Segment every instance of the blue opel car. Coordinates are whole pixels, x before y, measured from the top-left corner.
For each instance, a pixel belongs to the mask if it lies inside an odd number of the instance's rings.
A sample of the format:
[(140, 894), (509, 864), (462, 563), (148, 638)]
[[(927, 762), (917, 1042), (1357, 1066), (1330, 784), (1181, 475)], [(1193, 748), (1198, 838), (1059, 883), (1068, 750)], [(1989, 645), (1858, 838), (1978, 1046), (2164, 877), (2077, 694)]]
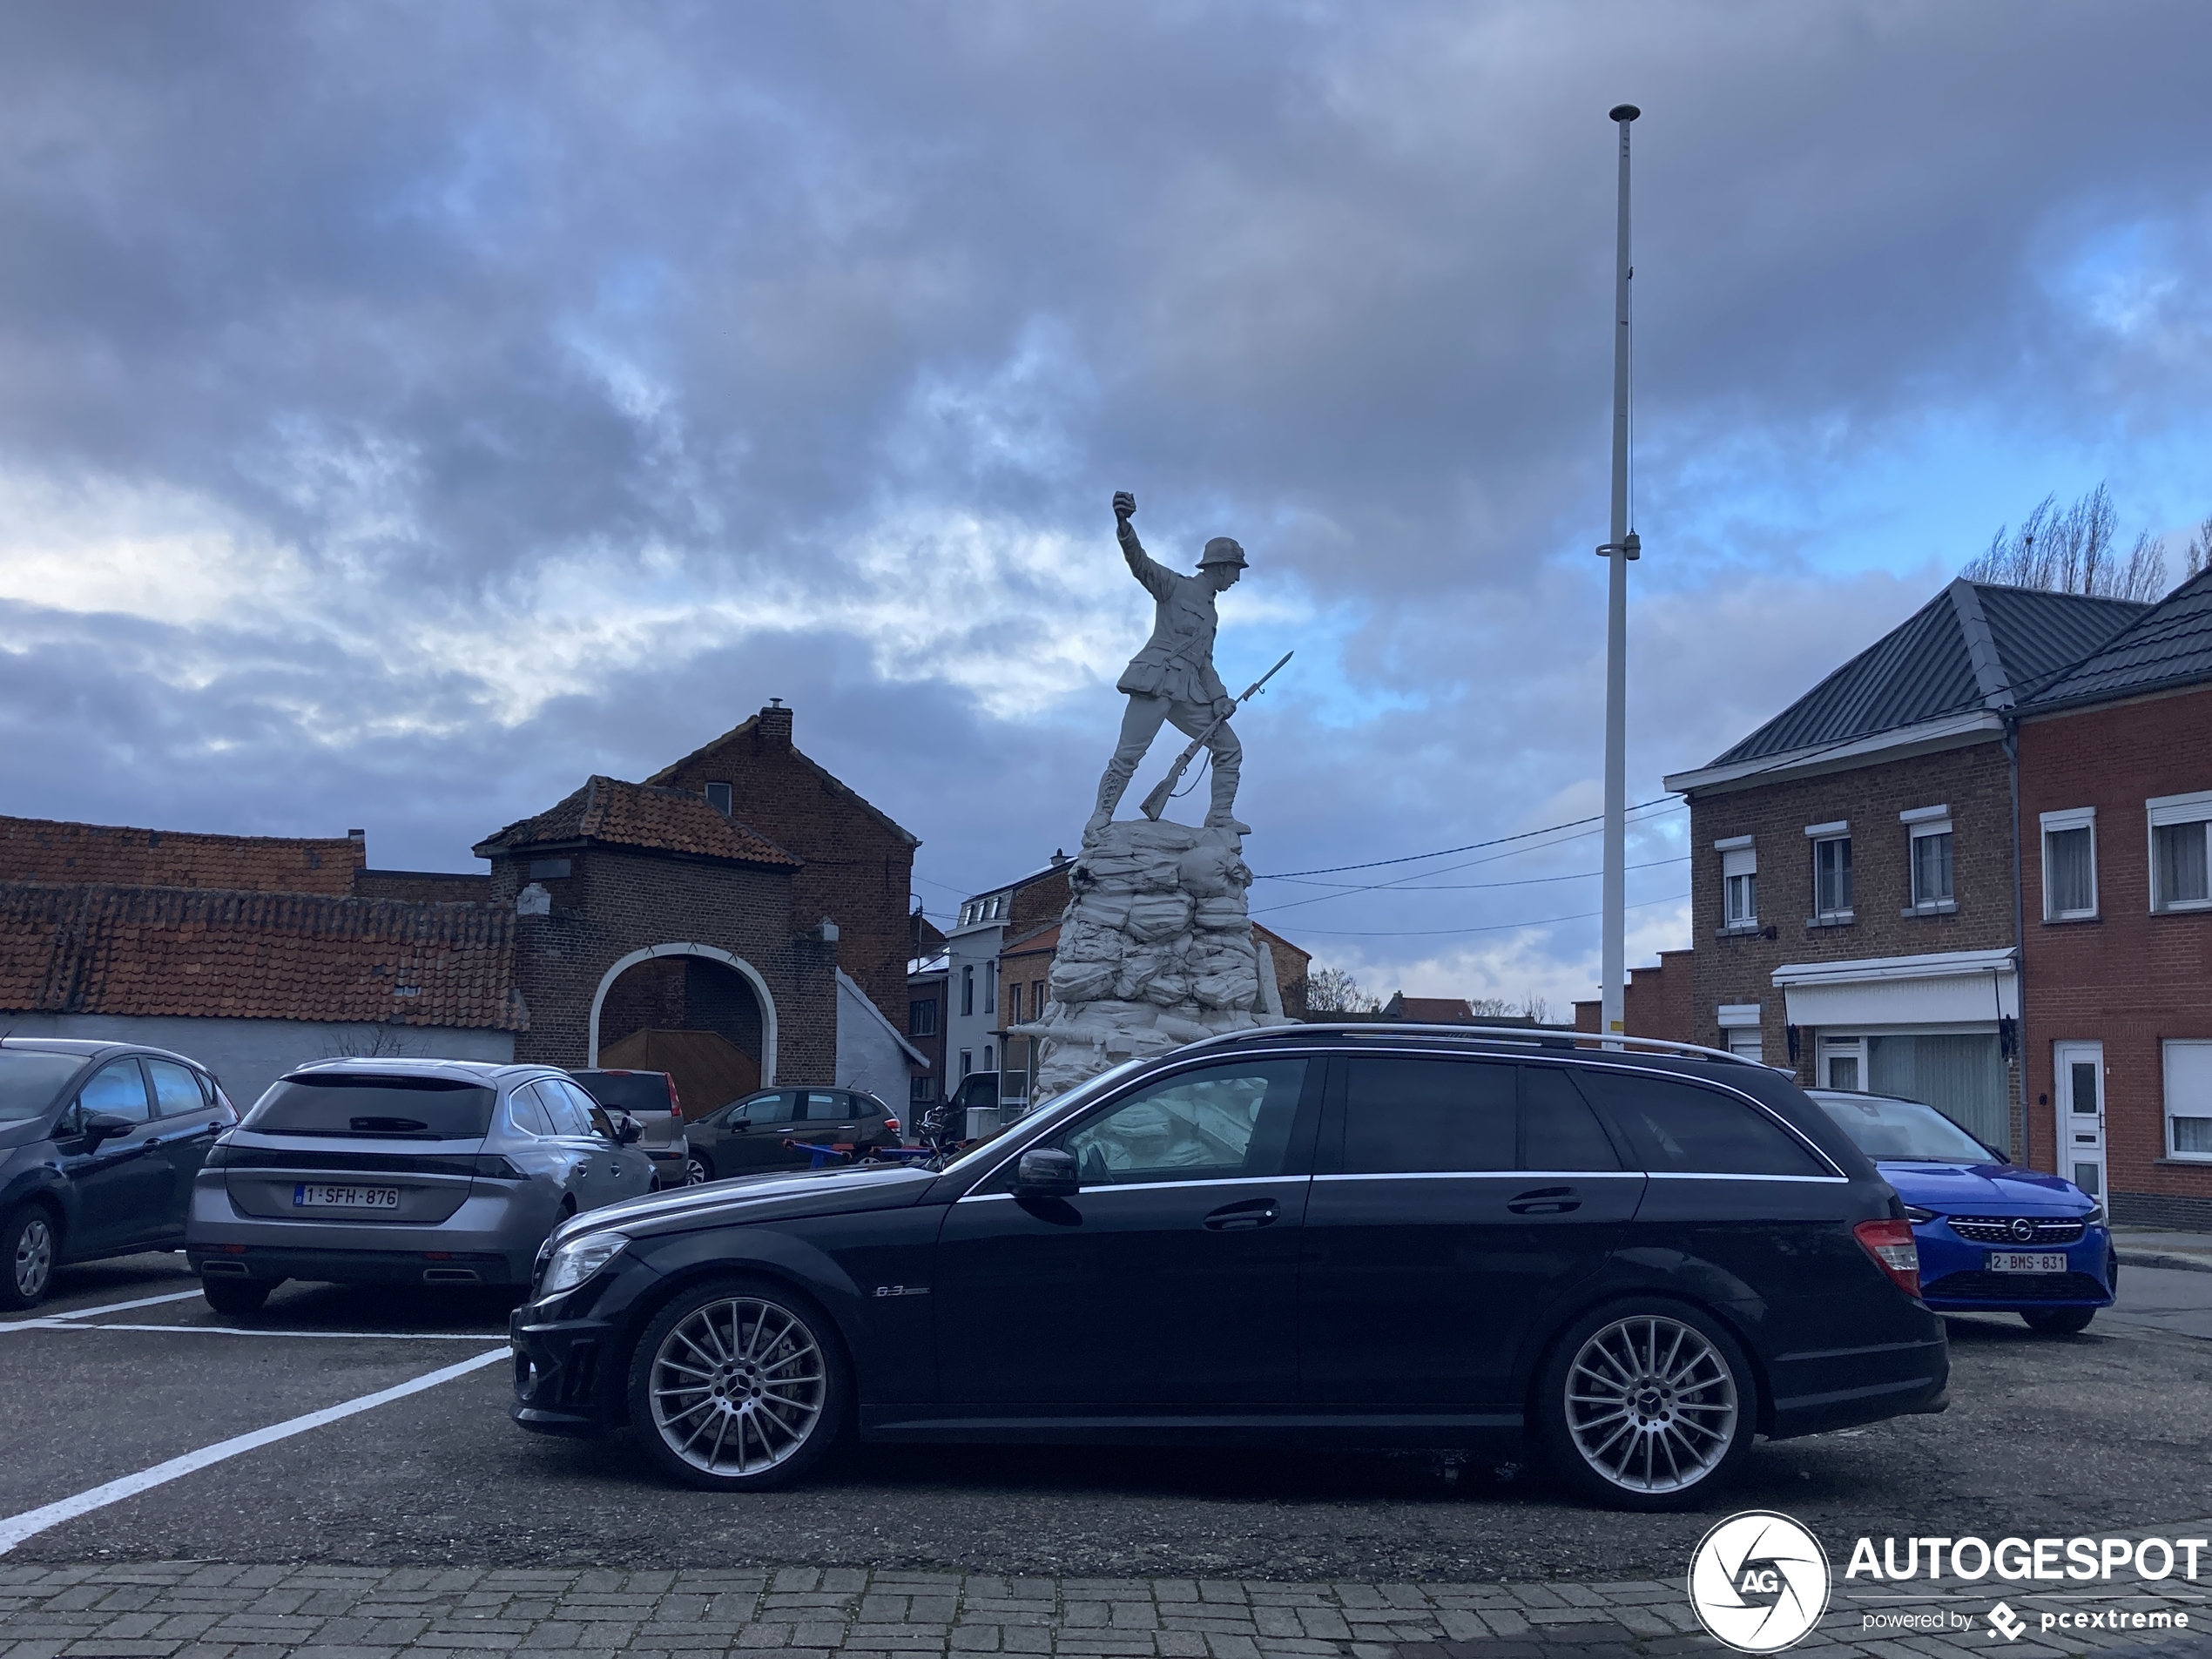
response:
[(1808, 1091), (1878, 1168), (1904, 1201), (1914, 1228), (1925, 1301), (1938, 1312), (2016, 1312), (2039, 1333), (2079, 1333), (2117, 1294), (2118, 1263), (2103, 1211), (2087, 1194), (2060, 1177), (2015, 1166), (1937, 1109), (1923, 1103), (1860, 1093), (1817, 1089)]

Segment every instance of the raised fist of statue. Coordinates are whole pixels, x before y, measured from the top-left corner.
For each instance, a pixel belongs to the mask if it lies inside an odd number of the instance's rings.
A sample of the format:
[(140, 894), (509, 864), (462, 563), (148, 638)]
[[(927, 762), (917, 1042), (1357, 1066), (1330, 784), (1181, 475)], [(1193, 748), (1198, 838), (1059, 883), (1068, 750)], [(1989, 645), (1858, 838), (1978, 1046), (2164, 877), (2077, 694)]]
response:
[(1113, 497), (1113, 510), (1118, 521), (1125, 522), (1133, 516), (1136, 508), (1135, 497), (1130, 491), (1116, 491)]

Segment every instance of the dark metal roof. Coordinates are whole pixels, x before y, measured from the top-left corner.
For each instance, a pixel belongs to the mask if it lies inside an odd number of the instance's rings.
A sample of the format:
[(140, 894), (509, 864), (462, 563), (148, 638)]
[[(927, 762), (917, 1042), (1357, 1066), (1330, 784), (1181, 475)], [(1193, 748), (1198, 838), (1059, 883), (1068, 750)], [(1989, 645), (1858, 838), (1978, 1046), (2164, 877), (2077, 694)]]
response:
[(2212, 570), (2190, 579), (2090, 655), (2050, 681), (2024, 703), (2031, 711), (2115, 698), (2212, 679)]
[[(1710, 765), (1718, 766), (1847, 742), (1976, 708), (2007, 706), (2058, 671), (2091, 653), (2148, 609), (2130, 602), (1966, 582), (1961, 578)], [(1985, 627), (1997, 659), (1978, 664), (1970, 637)]]

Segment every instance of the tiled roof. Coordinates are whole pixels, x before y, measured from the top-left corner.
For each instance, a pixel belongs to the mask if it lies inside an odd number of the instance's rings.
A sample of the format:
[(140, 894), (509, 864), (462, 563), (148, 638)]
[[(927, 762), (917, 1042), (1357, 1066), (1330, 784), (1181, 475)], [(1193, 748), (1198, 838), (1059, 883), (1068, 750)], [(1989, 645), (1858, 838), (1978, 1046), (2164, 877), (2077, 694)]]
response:
[(2212, 570), (2191, 578), (2094, 653), (2060, 675), (2025, 703), (2030, 711), (2116, 698), (2212, 679)]
[(364, 843), (349, 837), (302, 839), (218, 835), (0, 816), (0, 881), (32, 881), (48, 884), (103, 883), (262, 892), (320, 893), (342, 896), (350, 890), (354, 867), (365, 862)]
[(478, 856), (535, 847), (586, 842), (697, 855), (794, 869), (804, 862), (724, 814), (690, 791), (593, 776), (583, 787), (544, 813), (506, 826), (476, 846)]
[(1978, 707), (2010, 706), (2068, 665), (2094, 652), (2148, 609), (2132, 602), (1971, 583), (1960, 579), (1741, 742), (1708, 764), (1715, 767), (1846, 742)]
[(503, 907), (384, 901), (318, 895), (96, 884), (55, 885), (0, 883), (0, 1010), (371, 1023), (520, 1030), (528, 1023), (515, 978), (513, 913)]

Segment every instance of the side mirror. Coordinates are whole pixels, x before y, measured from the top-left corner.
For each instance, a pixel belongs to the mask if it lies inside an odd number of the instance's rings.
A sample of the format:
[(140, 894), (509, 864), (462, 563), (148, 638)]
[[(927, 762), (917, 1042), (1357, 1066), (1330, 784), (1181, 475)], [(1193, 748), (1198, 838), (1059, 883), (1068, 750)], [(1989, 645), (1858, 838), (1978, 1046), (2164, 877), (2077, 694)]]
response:
[(1076, 1194), (1081, 1190), (1076, 1163), (1072, 1154), (1060, 1149), (1034, 1148), (1023, 1153), (1017, 1164), (1013, 1190), (1017, 1197), (1065, 1197)]
[(722, 1126), (726, 1130), (732, 1131), (744, 1131), (749, 1130), (751, 1125), (748, 1118), (741, 1116), (730, 1118)]
[(626, 1146), (638, 1142), (642, 1135), (642, 1126), (633, 1118), (625, 1116), (618, 1123), (617, 1136), (617, 1143)]
[(135, 1126), (132, 1120), (118, 1114), (104, 1112), (91, 1115), (84, 1122), (83, 1132), (89, 1145), (95, 1148), (105, 1140), (128, 1135)]

